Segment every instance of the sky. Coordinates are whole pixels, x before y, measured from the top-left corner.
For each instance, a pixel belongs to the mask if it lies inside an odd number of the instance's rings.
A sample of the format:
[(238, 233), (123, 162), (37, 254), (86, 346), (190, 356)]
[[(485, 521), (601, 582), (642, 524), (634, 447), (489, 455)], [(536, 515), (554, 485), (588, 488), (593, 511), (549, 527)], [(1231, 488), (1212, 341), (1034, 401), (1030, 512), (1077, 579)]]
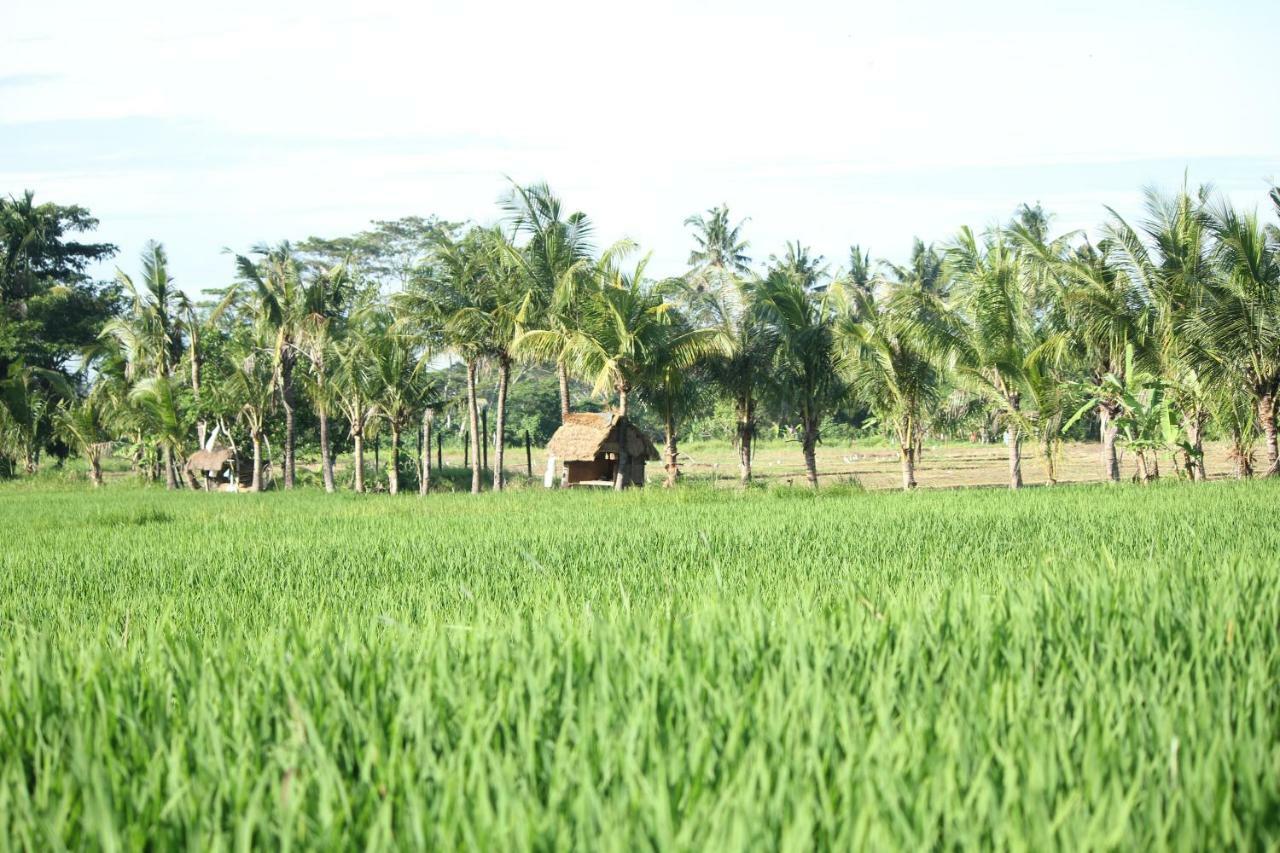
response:
[(242, 252), (258, 242), (355, 233), (372, 220), (425, 214), (492, 224), (508, 181), (547, 181), (568, 207), (590, 214), (603, 244), (627, 236), (652, 253), (651, 274), (682, 272), (691, 245), (686, 216), (727, 202), (759, 263), (797, 238), (840, 267), (854, 242), (892, 260), (904, 260), (914, 236), (943, 243), (965, 224), (978, 228), (1006, 219), (1021, 202), (1044, 204), (1057, 231), (1097, 226), (1108, 204), (1127, 216), (1141, 216), (1142, 188), (1209, 182), (1238, 205), (1261, 207), (1270, 181), (1280, 180), (1280, 4), (1274, 0), (1110, 2), (718, 2), (416, 3), (238, 0), (209, 4), (48, 0), (6, 8), (0, 36), (0, 195), (34, 189), (39, 200), (84, 204), (101, 220), (99, 238), (121, 246), (115, 264), (133, 272), (146, 239), (164, 242), (177, 283), (190, 293), (226, 284), (234, 274), (227, 248)]

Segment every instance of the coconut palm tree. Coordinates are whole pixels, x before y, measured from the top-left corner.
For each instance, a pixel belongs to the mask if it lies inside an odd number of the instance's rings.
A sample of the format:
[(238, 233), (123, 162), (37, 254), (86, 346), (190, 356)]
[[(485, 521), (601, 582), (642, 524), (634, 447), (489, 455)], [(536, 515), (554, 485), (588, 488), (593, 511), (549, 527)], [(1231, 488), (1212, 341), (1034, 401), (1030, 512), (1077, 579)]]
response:
[(1009, 450), (1010, 489), (1022, 487), (1021, 442), (1027, 427), (1027, 413), (1023, 410), (1032, 355), (1037, 345), (1026, 285), (1026, 264), (1006, 232), (995, 228), (981, 240), (966, 226), (948, 250), (948, 261), (958, 280), (957, 311), (950, 320), (933, 326), (943, 349), (952, 354), (959, 378), (1000, 407), (1005, 420)]
[(370, 349), (374, 371), (373, 398), (379, 415), (387, 425), (391, 436), (391, 458), (388, 470), (388, 492), (394, 495), (399, 493), (399, 477), (402, 437), (406, 429), (414, 423), (418, 411), (427, 401), (429, 389), (425, 372), (419, 369), (421, 362), (418, 349), (410, 335), (395, 332), (391, 315), (379, 313), (370, 332)]
[(306, 360), (307, 370), (305, 376), (308, 394), (315, 408), (319, 431), (319, 443), (323, 484), (326, 492), (331, 493), (336, 489), (329, 431), (329, 415), (335, 404), (331, 383), (329, 357), (342, 319), (340, 310), (349, 297), (352, 284), (347, 264), (341, 262), (313, 273), (305, 288), (304, 301), (304, 313), (300, 326), (298, 349)]
[(154, 381), (138, 399), (162, 435), (160, 441), (167, 488), (178, 488), (174, 452), (183, 442), (183, 437), (169, 432), (184, 422), (182, 414), (169, 409), (180, 401), (168, 383), (184, 351), (184, 315), (191, 315), (190, 301), (177, 287), (168, 270), (168, 260), (163, 245), (149, 240), (142, 253), (142, 277), (140, 286), (127, 274), (118, 269), (116, 276), (128, 299), (127, 313), (110, 321), (103, 327), (102, 338), (114, 342), (126, 360), (128, 380), (136, 381), (146, 377)]
[[(583, 294), (589, 292), (593, 273), (594, 227), (587, 215), (579, 211), (565, 215), (560, 201), (545, 183), (522, 186), (513, 183), (501, 202), (513, 230), (513, 240), (523, 237), (525, 241), (516, 257), (520, 264), (531, 299), (529, 320), (545, 328), (561, 332), (563, 340), (567, 340), (567, 334), (578, 327), (581, 319)], [(561, 416), (563, 421), (570, 411), (568, 368), (562, 353), (549, 353), (548, 357), (556, 366), (559, 383)]]
[[(880, 261), (881, 266), (885, 268), (900, 286), (910, 287), (939, 296), (946, 296), (950, 288), (950, 282), (945, 267), (943, 255), (936, 250), (933, 244), (926, 244), (918, 238), (914, 238), (912, 249), (908, 263), (904, 265), (897, 265), (885, 260)], [(851, 270), (856, 270), (858, 266), (851, 266)]]
[[(477, 392), (477, 374), (480, 362), (491, 352), (495, 290), (491, 277), (493, 244), (489, 230), (475, 227), (460, 239), (442, 237), (433, 254), (434, 264), (411, 282), (407, 289), (393, 297), (393, 305), (401, 328), (421, 341), (434, 341), (433, 352), (450, 352), (462, 360), (466, 369), (466, 395), (470, 433), (475, 443), (481, 434)], [(477, 453), (471, 454), (472, 494), (481, 492), (482, 473), (479, 447), (476, 442)]]
[(296, 393), (294, 373), (299, 353), (299, 346), (311, 307), (299, 264), (289, 243), (283, 242), (275, 246), (260, 244), (251, 249), (252, 259), (244, 255), (236, 255), (237, 272), (251, 299), (254, 317), (261, 328), (261, 334), (272, 341), (271, 347), (274, 379), (285, 416), (285, 430), (282, 453), (284, 489), (292, 489), (295, 483), (296, 407)]
[(841, 278), (844, 288), (852, 287), (865, 292), (872, 292), (875, 287), (875, 275), (873, 271), (871, 254), (869, 250), (863, 250), (860, 245), (855, 244), (850, 247), (849, 258), (849, 267)]
[(755, 286), (753, 304), (771, 341), (773, 380), (790, 391), (799, 407), (801, 440), (808, 482), (817, 488), (816, 446), (820, 438), (821, 423), (831, 406), (845, 391), (837, 372), (839, 355), (835, 340), (835, 302), (829, 295), (814, 289), (814, 269), (811, 263), (799, 263), (774, 270)]
[(247, 431), (252, 451), (251, 491), (260, 491), (266, 487), (264, 464), (264, 445), (267, 441), (267, 425), (276, 400), (276, 376), (270, 349), (255, 345), (254, 341), (242, 337), (233, 341), (225, 355), (225, 362), (216, 389), (223, 410)]
[(757, 283), (732, 274), (709, 280), (696, 274), (668, 284), (668, 289), (693, 327), (715, 330), (720, 352), (711, 354), (703, 362), (703, 367), (713, 387), (718, 389), (733, 403), (735, 414), (735, 442), (738, 451), (740, 480), (745, 485), (752, 480), (752, 458), (756, 427), (756, 407), (759, 391), (768, 373), (773, 357), (771, 346), (773, 342), (752, 302)]
[(480, 250), (485, 284), (483, 303), (476, 306), (478, 332), (484, 339), (486, 356), (496, 367), (498, 378), (495, 406), (494, 457), (492, 483), (494, 490), (501, 491), (505, 483), (505, 437), (508, 396), (514, 359), (513, 346), (516, 338), (527, 324), (535, 309), (535, 292), (527, 286), (529, 281), (523, 255), (510, 243), (499, 228), (483, 232)]
[(1212, 212), (1211, 224), (1218, 241), (1214, 260), (1221, 272), (1209, 285), (1203, 308), (1190, 314), (1182, 329), (1212, 361), (1211, 375), (1242, 386), (1254, 400), (1257, 422), (1263, 432), (1268, 476), (1280, 475), (1280, 449), (1277, 444), (1277, 399), (1280, 395), (1280, 241), (1274, 233), (1270, 234), (1255, 214), (1238, 212), (1225, 202)]
[(917, 486), (915, 470), (922, 426), (929, 409), (937, 404), (942, 383), (942, 374), (936, 359), (928, 347), (928, 340), (918, 332), (923, 327), (935, 324), (944, 309), (930, 292), (910, 285), (896, 285), (884, 301), (877, 300), (873, 292), (855, 282), (839, 283), (835, 292), (839, 313), (836, 325), (836, 336), (841, 348), (841, 366), (846, 373), (855, 396), (869, 405), (879, 421), (890, 430), (898, 444), (904, 491)]
[(8, 363), (6, 376), (0, 378), (0, 455), (21, 461), (25, 474), (33, 474), (38, 470), (40, 453), (53, 435), (53, 422), (51, 418), (59, 399), (74, 399), (74, 390), (64, 376), (56, 371), (30, 366), (20, 360)]
[(1146, 192), (1147, 219), (1136, 229), (1110, 208), (1111, 220), (1106, 229), (1117, 259), (1125, 271), (1150, 298), (1154, 309), (1150, 348), (1159, 365), (1169, 404), (1178, 412), (1191, 449), (1193, 475), (1196, 480), (1205, 479), (1202, 439), (1209, 412), (1201, 373), (1214, 367), (1209, 356), (1185, 330), (1203, 308), (1207, 291), (1214, 287), (1218, 271), (1212, 256), (1214, 234), (1207, 204), (1209, 189), (1202, 187), (1194, 197), (1185, 187), (1178, 194), (1167, 197), (1152, 189)]
[(362, 494), (365, 490), (364, 441), (368, 428), (379, 411), (376, 401), (378, 386), (377, 364), (373, 349), (374, 337), (368, 333), (368, 318), (365, 311), (356, 313), (346, 334), (333, 345), (332, 356), (334, 371), (332, 376), (333, 400), (346, 419), (353, 444), (354, 491)]
[(733, 225), (727, 204), (706, 210), (706, 215), (697, 214), (687, 217), (684, 224), (693, 228), (695, 248), (691, 251), (687, 262), (694, 271), (704, 271), (711, 270), (716, 272), (745, 275), (749, 272), (751, 259), (746, 253), (750, 245), (741, 235), (742, 228), (748, 220), (744, 219)]
[(828, 267), (824, 264), (825, 258), (820, 255), (813, 254), (812, 249), (798, 240), (787, 242), (782, 255), (769, 255), (769, 273), (781, 272), (808, 290), (825, 289), (824, 279), (828, 273)]
[(199, 487), (193, 473), (185, 468), (185, 443), (193, 425), (194, 413), (188, 390), (180, 381), (171, 376), (151, 376), (143, 379), (135, 384), (129, 394), (130, 399), (145, 414), (153, 435), (161, 448), (167, 488), (177, 489), (177, 470), (180, 466), (185, 472), (188, 486), (194, 490)]
[[(1071, 252), (1056, 253), (1048, 243), (1023, 237), (1020, 241), (1026, 259), (1046, 272), (1053, 291), (1049, 297), (1060, 342), (1070, 349), (1065, 356), (1088, 375), (1087, 385), (1102, 392), (1096, 395), (1095, 412), (1100, 425), (1102, 475), (1111, 482), (1119, 482), (1120, 472), (1116, 448), (1118, 433), (1117, 421), (1124, 407), (1121, 398), (1107, 390), (1125, 386), (1126, 352), (1136, 351), (1139, 365), (1147, 363), (1154, 311), (1151, 296), (1141, 279), (1127, 275), (1116, 257), (1114, 243), (1106, 239), (1096, 247), (1087, 241)], [(1107, 376), (1115, 377), (1119, 383), (1104, 383)]]
[(104, 454), (111, 449), (112, 437), (109, 427), (109, 416), (102, 400), (91, 393), (84, 399), (77, 402), (66, 400), (60, 403), (54, 417), (55, 430), (60, 437), (82, 455), (90, 466), (90, 481), (95, 488), (102, 486), (103, 478), (101, 463)]

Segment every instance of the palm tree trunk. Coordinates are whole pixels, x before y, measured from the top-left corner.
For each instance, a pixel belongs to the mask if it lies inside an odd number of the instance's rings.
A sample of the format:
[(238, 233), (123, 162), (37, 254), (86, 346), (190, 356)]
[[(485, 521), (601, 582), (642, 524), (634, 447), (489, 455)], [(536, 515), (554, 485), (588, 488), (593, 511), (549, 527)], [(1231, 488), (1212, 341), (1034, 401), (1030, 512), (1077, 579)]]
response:
[(505, 420), (510, 368), (510, 359), (503, 355), (499, 360), (497, 399), (496, 403), (495, 446), (493, 474), (493, 489), (501, 492), (505, 483), (504, 461), (505, 445)]
[(1056, 451), (1052, 438), (1043, 442), (1043, 456), (1044, 456), (1048, 485), (1056, 485), (1058, 481), (1058, 471)]
[(1137, 453), (1138, 478), (1141, 483), (1145, 484), (1152, 481), (1158, 477), (1158, 471), (1153, 471), (1152, 463), (1156, 461), (1156, 455), (1152, 452), (1152, 459), (1147, 459), (1147, 450), (1142, 450)]
[[(191, 359), (191, 386), (197, 409), (200, 410), (201, 394), (201, 362), (198, 349), (199, 341), (198, 332), (194, 323), (191, 327), (190, 341)], [(198, 446), (197, 450), (204, 450), (207, 433), (207, 422), (202, 416), (196, 423), (197, 430)]]
[(286, 354), (281, 363), (281, 395), (285, 416), (285, 436), (283, 452), (284, 486), (286, 490), (293, 488), (295, 483), (295, 404), (293, 382), (293, 357)]
[(666, 477), (664, 483), (664, 487), (669, 488), (673, 487), (677, 482), (679, 475), (677, 440), (674, 416), (668, 404), (664, 425), (665, 441), (664, 449)]
[(1234, 462), (1234, 474), (1236, 479), (1247, 479), (1253, 476), (1252, 464), (1252, 454), (1244, 431), (1234, 426), (1231, 430), (1232, 450), (1231, 454)]
[(184, 458), (182, 461), (181, 469), (185, 478), (187, 486), (191, 491), (197, 491), (200, 487), (195, 475), (195, 472), (188, 467)]
[(90, 473), (91, 484), (96, 488), (103, 485), (103, 478), (101, 464), (100, 454), (96, 452), (89, 453)]
[(262, 490), (263, 482), (263, 465), (261, 435), (259, 432), (255, 431), (252, 436), (252, 449), (253, 453), (252, 464), (252, 470), (251, 491), (258, 492)]
[(362, 430), (353, 430), (354, 474), (354, 491), (357, 493), (363, 493), (365, 489), (364, 474), (364, 439)]
[(752, 455), (754, 431), (753, 403), (750, 392), (738, 401), (737, 414), (736, 435), (738, 443), (740, 478), (743, 485), (750, 483), (752, 478)]
[(1258, 398), (1257, 407), (1259, 420), (1265, 439), (1265, 449), (1267, 461), (1267, 467), (1263, 476), (1275, 476), (1280, 474), (1280, 450), (1278, 446), (1276, 416), (1276, 400), (1273, 393), (1267, 392)]
[(566, 421), (570, 410), (569, 387), (569, 382), (567, 368), (563, 360), (557, 361), (557, 370), (559, 385), (559, 394), (562, 423)]
[[(475, 360), (471, 359), (466, 362), (467, 380), (467, 398), (470, 432), (470, 436), (474, 439), (478, 437), (480, 433), (479, 415), (476, 388), (476, 376), (477, 366)], [(471, 454), (470, 462), (472, 473), (471, 493), (476, 494), (480, 493), (482, 485), (481, 460), (480, 446), (476, 445), (475, 452)]]
[(1023, 484), (1021, 469), (1021, 435), (1019, 429), (1012, 425), (1008, 428), (1009, 451), (1010, 489), (1020, 489)]
[(805, 413), (802, 417), (802, 444), (807, 480), (810, 486), (816, 489), (818, 485), (818, 477), (816, 465), (816, 446), (818, 427), (816, 419)]
[(429, 492), (432, 469), (432, 424), (434, 413), (430, 407), (424, 410), (422, 422), (423, 440), (421, 455), (422, 476), (419, 485), (419, 495), (425, 495)]
[(900, 446), (900, 455), (902, 470), (903, 491), (909, 491), (915, 489), (917, 485), (915, 474), (915, 467), (916, 463), (914, 442), (910, 442)]
[(317, 413), (319, 424), (319, 435), (320, 451), (324, 488), (327, 493), (333, 493), (335, 489), (334, 468), (330, 446), (328, 414), (324, 406), (318, 406)]
[(391, 430), (390, 464), (388, 474), (388, 490), (391, 495), (398, 495), (399, 485), (399, 473), (401, 430), (399, 425), (392, 423)]
[[(629, 457), (626, 447), (626, 436), (625, 432), (626, 422), (625, 417), (620, 417), (618, 426), (619, 446), (617, 464), (614, 476), (614, 489), (620, 491), (627, 485), (628, 475)], [(625, 391), (622, 397), (625, 401)]]
[(1114, 421), (1114, 414), (1106, 403), (1098, 406), (1102, 446), (1101, 454), (1104, 476), (1109, 482), (1120, 482), (1120, 471), (1116, 447), (1118, 429)]
[(1207, 414), (1201, 409), (1197, 408), (1193, 413), (1184, 418), (1184, 426), (1188, 439), (1188, 443), (1194, 452), (1188, 455), (1188, 464), (1189, 472), (1193, 481), (1203, 481), (1207, 478), (1203, 450), (1203, 428)]
[(173, 451), (171, 446), (166, 441), (162, 447), (162, 464), (164, 468), (166, 480), (166, 489), (171, 490), (177, 490), (178, 484), (174, 464)]

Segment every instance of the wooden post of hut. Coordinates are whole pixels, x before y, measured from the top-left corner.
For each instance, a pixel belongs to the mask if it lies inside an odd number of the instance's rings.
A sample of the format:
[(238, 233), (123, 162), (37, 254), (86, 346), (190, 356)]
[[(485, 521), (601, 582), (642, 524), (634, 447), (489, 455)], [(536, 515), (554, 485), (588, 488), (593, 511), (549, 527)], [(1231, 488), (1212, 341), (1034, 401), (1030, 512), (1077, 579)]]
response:
[(531, 480), (532, 476), (531, 438), (530, 433), (527, 428), (524, 432), (526, 454), (527, 470), (527, 475)]
[(613, 413), (570, 413), (548, 443), (549, 468), (559, 466), (561, 484), (567, 487), (590, 486), (617, 488), (645, 485), (645, 462), (661, 459), (656, 446), (634, 423)]

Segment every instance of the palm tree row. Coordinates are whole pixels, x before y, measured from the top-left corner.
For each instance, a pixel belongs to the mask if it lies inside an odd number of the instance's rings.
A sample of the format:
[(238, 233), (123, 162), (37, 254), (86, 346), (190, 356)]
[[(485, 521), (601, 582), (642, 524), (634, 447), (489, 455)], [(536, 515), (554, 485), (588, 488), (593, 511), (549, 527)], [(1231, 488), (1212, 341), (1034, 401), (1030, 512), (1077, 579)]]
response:
[[(764, 401), (795, 435), (810, 484), (818, 484), (817, 450), (837, 414), (855, 412), (863, 427), (877, 427), (899, 450), (903, 488), (912, 489), (925, 440), (965, 431), (1002, 436), (1008, 447), (1010, 488), (1024, 484), (1024, 447), (1032, 445), (1054, 483), (1063, 437), (1096, 427), (1104, 478), (1120, 479), (1119, 448), (1132, 453), (1142, 480), (1158, 477), (1162, 453), (1189, 480), (1205, 479), (1204, 443), (1208, 435), (1228, 441), (1239, 477), (1254, 473), (1254, 442), (1263, 440), (1266, 475), (1279, 472), (1276, 416), (1280, 385), (1280, 231), (1211, 197), (1208, 190), (1148, 194), (1143, 222), (1132, 224), (1112, 210), (1094, 240), (1080, 232), (1052, 237), (1044, 211), (1024, 205), (1009, 222), (978, 233), (966, 227), (941, 247), (916, 241), (908, 264), (891, 264), (854, 245), (846, 269), (834, 271), (797, 240), (755, 273), (743, 231), (724, 205), (687, 219), (695, 238), (686, 274), (655, 280), (629, 240), (599, 249), (587, 215), (567, 212), (546, 185), (514, 186), (501, 203), (505, 219), (494, 227), (438, 228), (392, 294), (366, 279), (356, 258), (324, 262), (285, 243), (236, 256), (236, 281), (200, 307), (175, 287), (161, 246), (146, 247), (139, 281), (119, 274), (128, 303), (85, 359), (86, 388), (63, 397), (46, 422), (89, 460), (96, 484), (105, 448), (128, 447), (139, 470), (174, 487), (199, 485), (182, 463), (194, 450), (235, 441), (252, 448), (252, 488), (264, 488), (270, 434), (279, 438), (283, 488), (296, 486), (299, 410), (316, 423), (324, 488), (335, 490), (331, 419), (340, 417), (353, 448), (353, 489), (365, 491), (365, 442), (371, 430), (390, 433), (389, 491), (398, 492), (405, 436), (427, 441), (418, 463), (420, 492), (431, 488), (431, 437), (438, 413), (459, 411), (474, 451), (469, 454), (471, 491), (484, 488), (482, 376), (495, 379), (492, 489), (504, 488), (509, 393), (524, 365), (543, 365), (557, 377), (559, 416), (569, 415), (575, 386), (629, 418), (638, 405), (662, 429), (667, 486), (680, 476), (680, 429), (711, 398), (731, 409), (741, 480), (749, 483)], [(0, 433), (28, 459), (41, 440), (39, 403), (20, 364), (9, 366)], [(453, 392), (446, 363), (455, 358), (466, 372), (461, 395)]]

